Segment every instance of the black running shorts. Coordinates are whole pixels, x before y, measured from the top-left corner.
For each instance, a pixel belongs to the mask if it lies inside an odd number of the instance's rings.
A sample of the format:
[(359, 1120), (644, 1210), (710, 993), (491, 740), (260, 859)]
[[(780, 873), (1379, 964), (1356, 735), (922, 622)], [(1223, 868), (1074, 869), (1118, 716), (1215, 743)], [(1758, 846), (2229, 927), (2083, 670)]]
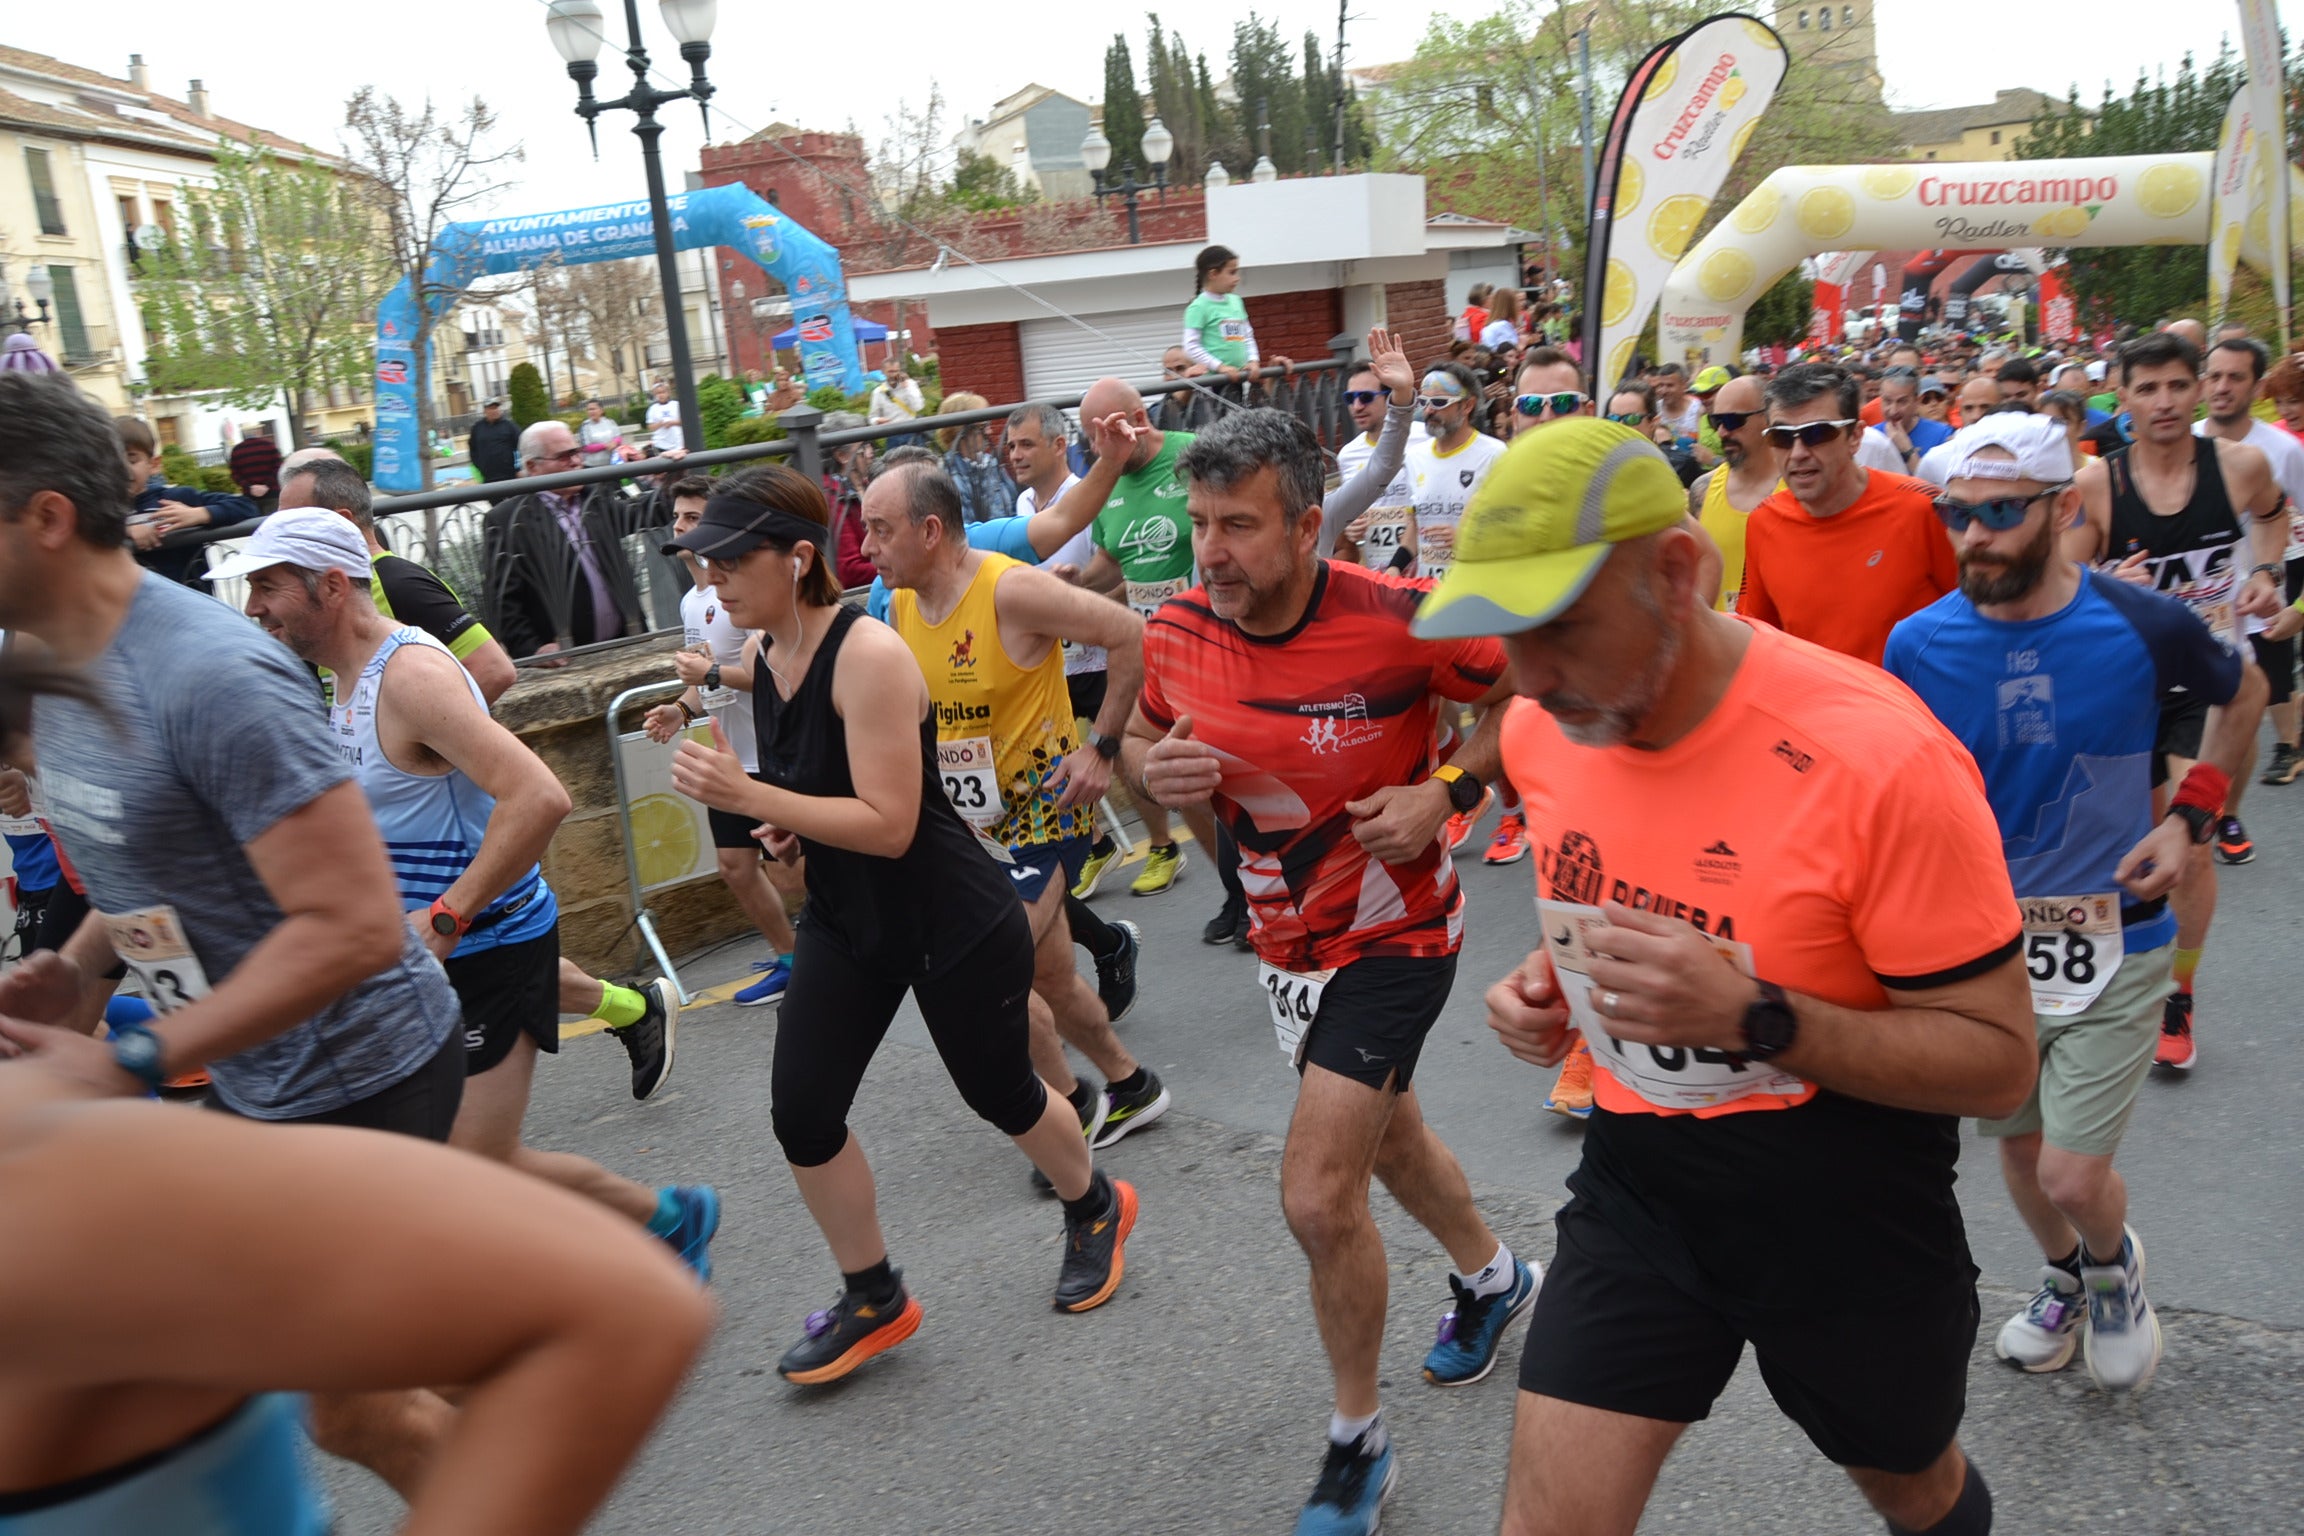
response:
[(557, 1053), (559, 1046), (558, 963), (561, 955), (556, 927), (534, 938), (447, 960), (445, 969), (462, 1007), (468, 1076), (477, 1077), (505, 1061), (522, 1032), (529, 1034), (542, 1052)]
[(2151, 767), (2151, 785), (2158, 787), (2168, 781), (2167, 759), (2171, 757), (2191, 761), (2199, 760), (2209, 705), (2200, 695), (2181, 691), (2172, 691), (2161, 694), (2158, 730)]
[(2257, 661), (2269, 684), (2268, 706), (2286, 703), (2294, 696), (2298, 654), (2297, 638), (2292, 636), (2282, 641), (2268, 641), (2260, 636), (2253, 636), (2251, 643)]
[(1947, 1278), (1892, 1304), (1856, 1287), (1851, 1304), (1831, 1310), (1790, 1308), (1765, 1315), (1740, 1315), (1672, 1285), (1580, 1197), (1556, 1216), (1557, 1252), (1534, 1306), (1520, 1368), (1521, 1390), (1607, 1411), (1674, 1423), (1702, 1421), (1751, 1343), (1769, 1394), (1827, 1458), (1841, 1465), (1910, 1475), (1931, 1466), (1953, 1440), (1964, 1413), (1966, 1379), (1980, 1315), (1973, 1283)]
[(1456, 954), (1432, 957), (1368, 957), (1340, 967), (1323, 990), (1316, 1016), (1307, 1034), (1303, 1061), (1375, 1088), (1385, 1088), (1388, 1077), (1394, 1092), (1408, 1089), (1425, 1039), (1448, 999), (1457, 964)]

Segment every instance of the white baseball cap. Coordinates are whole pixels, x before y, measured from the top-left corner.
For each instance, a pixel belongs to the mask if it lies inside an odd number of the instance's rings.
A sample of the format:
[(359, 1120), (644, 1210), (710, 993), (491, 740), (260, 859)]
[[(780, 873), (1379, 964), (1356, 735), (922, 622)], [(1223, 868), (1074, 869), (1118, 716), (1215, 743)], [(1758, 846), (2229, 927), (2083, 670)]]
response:
[[(2074, 452), (2061, 419), (2029, 412), (2002, 411), (1992, 413), (1963, 428), (1944, 446), (1945, 464), (1944, 484), (1957, 479), (2029, 480), (2057, 486), (2071, 480), (2075, 472)], [(1999, 449), (2009, 457), (1978, 458), (1984, 449)]]
[(363, 533), (344, 515), (326, 508), (299, 508), (275, 512), (263, 520), (242, 551), (210, 566), (205, 578), (211, 582), (241, 577), (285, 563), (312, 570), (337, 569), (358, 582), (368, 582), (373, 566)]

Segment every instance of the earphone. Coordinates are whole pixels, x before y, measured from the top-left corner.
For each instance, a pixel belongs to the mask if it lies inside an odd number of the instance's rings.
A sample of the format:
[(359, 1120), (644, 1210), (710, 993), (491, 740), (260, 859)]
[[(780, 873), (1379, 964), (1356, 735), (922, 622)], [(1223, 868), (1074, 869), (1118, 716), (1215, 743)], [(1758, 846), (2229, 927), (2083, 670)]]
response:
[[(767, 653), (765, 648), (762, 653), (762, 662), (788, 693), (792, 688), (791, 682), (767, 660)], [(790, 557), (792, 576), (796, 588), (802, 576), (802, 558), (795, 554)], [(804, 619), (799, 626), (799, 639), (805, 640), (805, 624)], [(769, 633), (771, 640), (775, 639), (772, 629)], [(795, 612), (797, 618), (797, 604), (795, 604)], [(796, 639), (795, 646), (800, 642)]]

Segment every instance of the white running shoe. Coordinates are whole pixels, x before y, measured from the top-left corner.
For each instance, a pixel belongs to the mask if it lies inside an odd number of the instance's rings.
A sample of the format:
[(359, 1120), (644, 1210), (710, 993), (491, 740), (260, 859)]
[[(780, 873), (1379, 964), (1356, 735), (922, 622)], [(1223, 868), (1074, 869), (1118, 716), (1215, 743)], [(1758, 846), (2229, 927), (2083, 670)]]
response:
[(2082, 1281), (2087, 1293), (2089, 1324), (2083, 1352), (2091, 1376), (2098, 1388), (2109, 1391), (2140, 1391), (2149, 1383), (2163, 1352), (2161, 1325), (2144, 1292), (2144, 1252), (2132, 1227), (2126, 1229), (2119, 1261), (2108, 1265), (2083, 1264)]
[(2005, 1324), (1996, 1340), (1995, 1353), (2026, 1372), (2041, 1373), (2061, 1370), (2069, 1363), (2079, 1343), (2079, 1333), (2087, 1314), (2087, 1302), (2079, 1277), (2053, 1264), (2041, 1267), (2042, 1285), (2025, 1307)]

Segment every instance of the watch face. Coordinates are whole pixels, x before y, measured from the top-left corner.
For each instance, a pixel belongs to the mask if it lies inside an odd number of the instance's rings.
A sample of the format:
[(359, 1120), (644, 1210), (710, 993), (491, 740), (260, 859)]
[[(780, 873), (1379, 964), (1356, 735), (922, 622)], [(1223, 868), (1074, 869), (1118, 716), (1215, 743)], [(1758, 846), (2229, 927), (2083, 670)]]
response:
[(458, 920), (444, 912), (433, 913), (431, 920), (431, 925), (434, 932), (444, 937), (453, 936), (458, 932)]

